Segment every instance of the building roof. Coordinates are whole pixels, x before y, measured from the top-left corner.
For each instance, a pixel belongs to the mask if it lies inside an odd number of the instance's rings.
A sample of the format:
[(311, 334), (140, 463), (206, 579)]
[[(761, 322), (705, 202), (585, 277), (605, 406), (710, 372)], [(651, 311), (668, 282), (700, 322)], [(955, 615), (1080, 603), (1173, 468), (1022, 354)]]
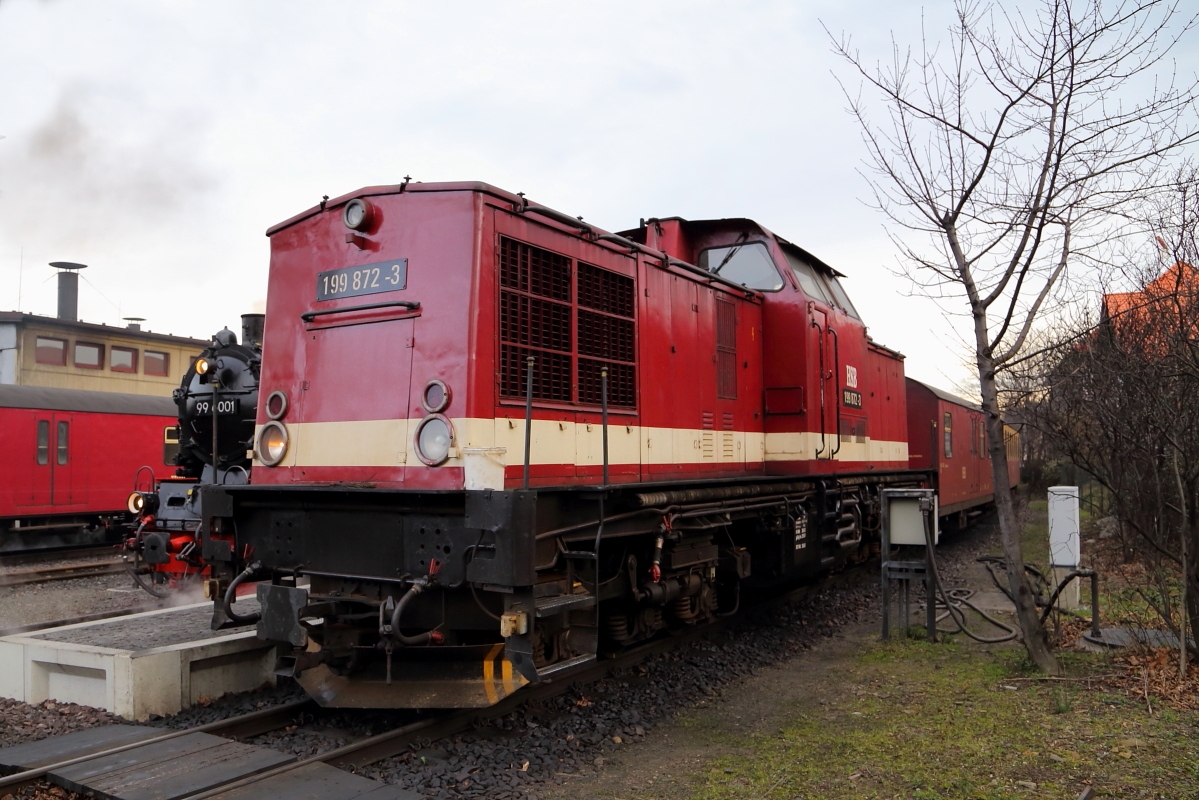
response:
[(14, 408), (63, 411), (90, 412), (169, 417), (174, 418), (178, 417), (178, 408), (172, 398), (149, 395), (18, 385), (0, 384), (0, 408)]
[(143, 341), (184, 345), (196, 345), (202, 348), (211, 343), (211, 339), (198, 339), (187, 337), (156, 333), (148, 331), (73, 320), (67, 320), (56, 317), (30, 314), (22, 312), (0, 312), (0, 323), (28, 324), (32, 323), (58, 327), (92, 335), (121, 336), (139, 339)]

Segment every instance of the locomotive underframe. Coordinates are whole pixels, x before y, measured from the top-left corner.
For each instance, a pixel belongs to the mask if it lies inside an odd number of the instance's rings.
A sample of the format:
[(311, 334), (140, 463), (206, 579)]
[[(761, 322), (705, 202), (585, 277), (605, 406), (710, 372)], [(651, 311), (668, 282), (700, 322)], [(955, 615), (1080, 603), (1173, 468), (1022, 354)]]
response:
[[(230, 626), (220, 599), (233, 577), (255, 563), (260, 604), (259, 636), (280, 644), (279, 672), (296, 676), (309, 692), (329, 706), (468, 707), (489, 705), (528, 682), (542, 680), (634, 642), (701, 623), (737, 609), (743, 587), (809, 579), (871, 555), (877, 536), (877, 500), (880, 487), (918, 485), (930, 476), (911, 471), (806, 478), (717, 480), (687, 484), (639, 484), (594, 488), (420, 492), (351, 487), (203, 486), (202, 558), (216, 566), (214, 627)], [(597, 559), (597, 524), (602, 510), (604, 520)]]

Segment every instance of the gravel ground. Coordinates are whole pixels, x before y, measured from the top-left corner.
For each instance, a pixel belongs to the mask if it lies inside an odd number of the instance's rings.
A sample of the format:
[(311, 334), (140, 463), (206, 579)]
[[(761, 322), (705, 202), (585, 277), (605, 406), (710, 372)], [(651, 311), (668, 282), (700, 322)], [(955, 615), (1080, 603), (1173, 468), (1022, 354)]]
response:
[(156, 600), (134, 585), (127, 575), (120, 573), (110, 575), (73, 579), (58, 580), (44, 583), (5, 587), (0, 592), (0, 629), (63, 619), (87, 614), (131, 608), (135, 610), (151, 610), (161, 607)]
[[(677, 712), (705, 700), (725, 696), (766, 667), (795, 659), (845, 626), (878, 618), (877, 582), (869, 577), (861, 584), (814, 592), (792, 603), (753, 615), (750, 619), (676, 651), (654, 657), (622, 673), (487, 722), (467, 733), (434, 743), (426, 741), (406, 754), (362, 768), (360, 774), (417, 791), (431, 798), (513, 798), (536, 800), (572, 776), (596, 773), (614, 748), (621, 748), (625, 759), (636, 756), (623, 749), (643, 740), (655, 727), (667, 724)], [(305, 724), (254, 738), (254, 743), (303, 756), (332, 749), (353, 739), (412, 721), (415, 712), (330, 711)], [(6, 746), (88, 727), (121, 721), (105, 711), (50, 702), (34, 706), (0, 699), (0, 745)], [(9, 594), (0, 599), (0, 624), (21, 607), (27, 616), (14, 619), (8, 624), (31, 623), (30, 615), (52, 611), (48, 618), (102, 610), (97, 604), (114, 594), (127, 603), (130, 595), (96, 590), (126, 585), (124, 576), (66, 582), (69, 586), (21, 587), (27, 598), (15, 604)], [(288, 680), (274, 689), (231, 695), (167, 718), (151, 720), (150, 725), (181, 729), (303, 697), (298, 687)], [(953, 586), (989, 537), (984, 521), (982, 533), (957, 538), (941, 549), (940, 562), (946, 585)], [(75, 798), (68, 793), (35, 795), (41, 797)]]

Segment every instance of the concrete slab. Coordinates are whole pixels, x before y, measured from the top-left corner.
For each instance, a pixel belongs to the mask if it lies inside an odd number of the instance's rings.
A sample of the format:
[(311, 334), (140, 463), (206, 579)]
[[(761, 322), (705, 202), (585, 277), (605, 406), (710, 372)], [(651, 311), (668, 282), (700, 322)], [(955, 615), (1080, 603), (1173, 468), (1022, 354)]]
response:
[(113, 748), (149, 739), (164, 734), (161, 729), (141, 726), (109, 725), (77, 731), (72, 733), (0, 749), (0, 773), (9, 774), (38, 768), (89, 755)]
[(312, 763), (287, 773), (216, 795), (210, 800), (365, 800), (368, 796), (372, 800), (420, 800), (422, 795), (372, 780), (320, 763)]
[[(144, 720), (152, 714), (171, 715), (205, 698), (212, 699), (229, 692), (250, 690), (273, 681), (274, 649), (257, 638), (254, 626), (216, 632), (209, 630), (211, 604), (199, 603), (0, 638), (0, 696), (35, 704), (50, 699), (102, 708), (128, 719)], [(243, 614), (255, 610), (257, 602), (248, 598), (238, 601)]]
[(49, 773), (50, 781), (73, 791), (116, 800), (172, 800), (212, 789), (295, 760), (294, 756), (201, 733), (196, 733), (163, 742), (148, 745), (109, 757), (103, 757)]

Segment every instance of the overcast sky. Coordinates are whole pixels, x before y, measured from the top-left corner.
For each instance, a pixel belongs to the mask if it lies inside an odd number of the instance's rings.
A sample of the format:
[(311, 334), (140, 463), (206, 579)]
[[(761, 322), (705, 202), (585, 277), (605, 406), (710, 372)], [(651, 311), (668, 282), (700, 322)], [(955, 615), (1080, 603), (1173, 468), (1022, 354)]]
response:
[[(397, 2), (161, 2), (154, 0), (0, 0), (0, 173), (0, 309), (55, 314), (54, 260), (83, 262), (80, 318), (117, 325), (123, 316), (145, 317), (150, 330), (204, 338), (264, 305), (269, 251), (264, 229), (332, 195), (399, 180), (483, 180), (615, 231), (636, 226), (642, 216), (751, 217), (839, 269), (874, 338), (907, 354), (909, 375), (949, 388), (966, 378), (959, 338), (939, 308), (892, 274), (897, 262), (879, 215), (859, 201), (869, 193), (858, 171), (864, 150), (832, 73), (844, 74), (819, 23), (851, 33), (864, 52), (886, 58), (891, 35), (914, 42), (922, 13), (929, 31), (939, 35), (951, 21), (952, 5), (851, 0), (792, 2)], [(1198, 58), (1181, 65), (1193, 75)]]

